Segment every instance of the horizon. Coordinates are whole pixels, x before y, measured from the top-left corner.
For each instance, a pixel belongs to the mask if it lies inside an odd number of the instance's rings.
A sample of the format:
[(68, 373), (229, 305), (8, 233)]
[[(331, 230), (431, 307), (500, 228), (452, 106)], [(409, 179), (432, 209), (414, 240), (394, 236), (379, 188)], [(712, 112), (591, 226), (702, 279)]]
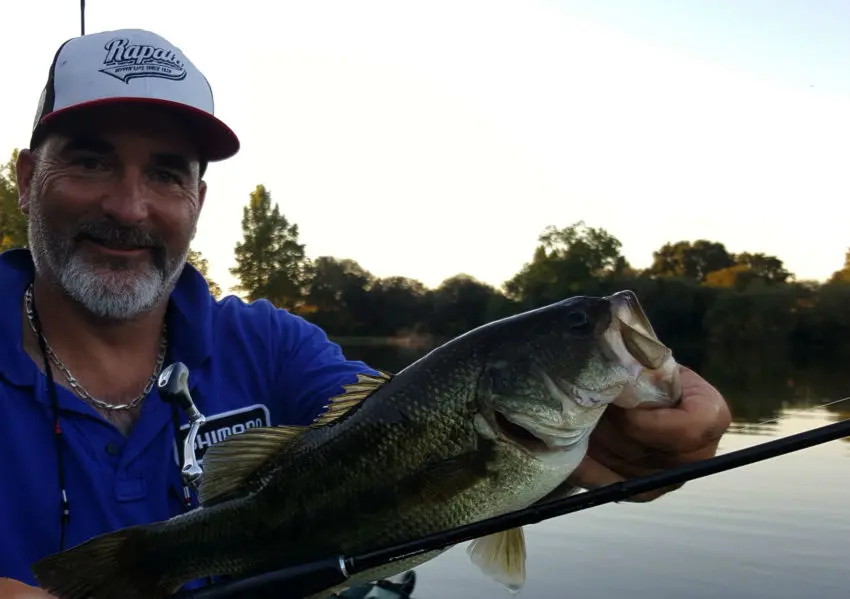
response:
[[(287, 218), (298, 226), (308, 257), (351, 258), (376, 276), (407, 276), (431, 287), (462, 272), (500, 289), (532, 256), (540, 232), (549, 224), (562, 228), (580, 220), (616, 236), (633, 268), (646, 268), (664, 242), (704, 239), (723, 243), (730, 252), (761, 252), (779, 257), (798, 280), (823, 280), (842, 267), (850, 239), (845, 231), (850, 213), (850, 181), (844, 173), (850, 152), (850, 42), (841, 24), (850, 22), (850, 6), (822, 5), (816, 13), (803, 1), (731, 3), (606, 2), (433, 2), (423, 5), (384, 2), (253, 5), (250, 10), (208, 11), (202, 2), (123, 4), (86, 0), (86, 33), (129, 27), (153, 30), (181, 48), (211, 81), (218, 115), (235, 130), (243, 146), (235, 158), (209, 166), (209, 191), (193, 246), (209, 261), (209, 275), (226, 291), (233, 286), (233, 248), (241, 238), (241, 213), (256, 185), (264, 185)], [(49, 0), (19, 6), (1, 49), (14, 58), (26, 47), (27, 59), (10, 61), (12, 87), (0, 132), (0, 152), (25, 147), (52, 56), (63, 41), (79, 34), (79, 1)]]

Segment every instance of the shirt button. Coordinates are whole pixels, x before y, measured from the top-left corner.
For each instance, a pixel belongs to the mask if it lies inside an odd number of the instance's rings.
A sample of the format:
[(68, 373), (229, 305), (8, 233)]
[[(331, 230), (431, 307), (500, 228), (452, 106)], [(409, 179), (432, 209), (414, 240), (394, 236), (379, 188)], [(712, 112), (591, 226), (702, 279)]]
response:
[(108, 442), (105, 449), (107, 454), (113, 457), (117, 455), (118, 453), (118, 449), (115, 443), (113, 442)]

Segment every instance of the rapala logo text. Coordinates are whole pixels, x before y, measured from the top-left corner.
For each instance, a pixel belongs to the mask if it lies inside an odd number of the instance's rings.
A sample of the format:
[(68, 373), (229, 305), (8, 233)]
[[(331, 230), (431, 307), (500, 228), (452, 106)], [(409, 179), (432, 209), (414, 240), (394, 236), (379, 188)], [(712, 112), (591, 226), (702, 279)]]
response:
[[(270, 426), (270, 418), (268, 408), (261, 404), (251, 406), (228, 412), (207, 416), (204, 425), (200, 427), (199, 432), (195, 440), (195, 450), (198, 461), (202, 463), (203, 456), (208, 448), (224, 440), (233, 435), (242, 433), (249, 429)], [(188, 433), (189, 425), (185, 423), (180, 429), (174, 448), (175, 460), (178, 466), (182, 465), (179, 451), (182, 451), (183, 444)]]
[(161, 48), (150, 45), (136, 44), (130, 44), (128, 39), (116, 38), (109, 41), (104, 47), (107, 52), (102, 67), (99, 71), (127, 83), (134, 78), (153, 77), (174, 80), (181, 80), (187, 77), (184, 62), (179, 58), (174, 50)]

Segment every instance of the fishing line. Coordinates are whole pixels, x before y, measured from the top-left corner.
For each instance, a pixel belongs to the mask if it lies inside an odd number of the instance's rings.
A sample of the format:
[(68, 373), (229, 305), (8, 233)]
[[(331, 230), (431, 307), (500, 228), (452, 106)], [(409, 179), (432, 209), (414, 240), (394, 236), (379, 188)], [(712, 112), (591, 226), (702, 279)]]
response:
[[(825, 403), (799, 409), (793, 412), (789, 412), (774, 418), (754, 423), (739, 423), (750, 427), (758, 427), (766, 424), (777, 423), (784, 421), (791, 417), (817, 410), (846, 401), (850, 400), (850, 395), (836, 400), (829, 401)], [(669, 456), (671, 452), (660, 449), (652, 448), (643, 448), (640, 453), (634, 454), (627, 457), (611, 452), (611, 456), (628, 465), (637, 466), (639, 461), (647, 458)]]
[(833, 405), (849, 400), (850, 400), (850, 396), (825, 403), (812, 406), (806, 408), (802, 408), (794, 412), (790, 412), (778, 417), (760, 422), (749, 424), (751, 423), (740, 423), (743, 424), (747, 424), (750, 426), (761, 426), (765, 424), (777, 423), (791, 416), (796, 416)]

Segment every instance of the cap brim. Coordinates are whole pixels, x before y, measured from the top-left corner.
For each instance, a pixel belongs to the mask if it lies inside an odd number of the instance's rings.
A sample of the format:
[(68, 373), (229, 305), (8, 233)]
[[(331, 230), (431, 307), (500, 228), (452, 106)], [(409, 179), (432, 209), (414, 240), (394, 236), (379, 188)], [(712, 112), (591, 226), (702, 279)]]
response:
[(94, 108), (98, 106), (130, 104), (159, 106), (178, 113), (191, 128), (197, 140), (201, 159), (211, 162), (223, 160), (231, 157), (237, 153), (240, 148), (240, 142), (235, 133), (222, 121), (209, 113), (184, 104), (155, 98), (119, 97), (112, 97), (85, 102), (57, 110), (50, 113), (41, 119), (38, 129), (41, 129), (56, 119), (82, 109)]

